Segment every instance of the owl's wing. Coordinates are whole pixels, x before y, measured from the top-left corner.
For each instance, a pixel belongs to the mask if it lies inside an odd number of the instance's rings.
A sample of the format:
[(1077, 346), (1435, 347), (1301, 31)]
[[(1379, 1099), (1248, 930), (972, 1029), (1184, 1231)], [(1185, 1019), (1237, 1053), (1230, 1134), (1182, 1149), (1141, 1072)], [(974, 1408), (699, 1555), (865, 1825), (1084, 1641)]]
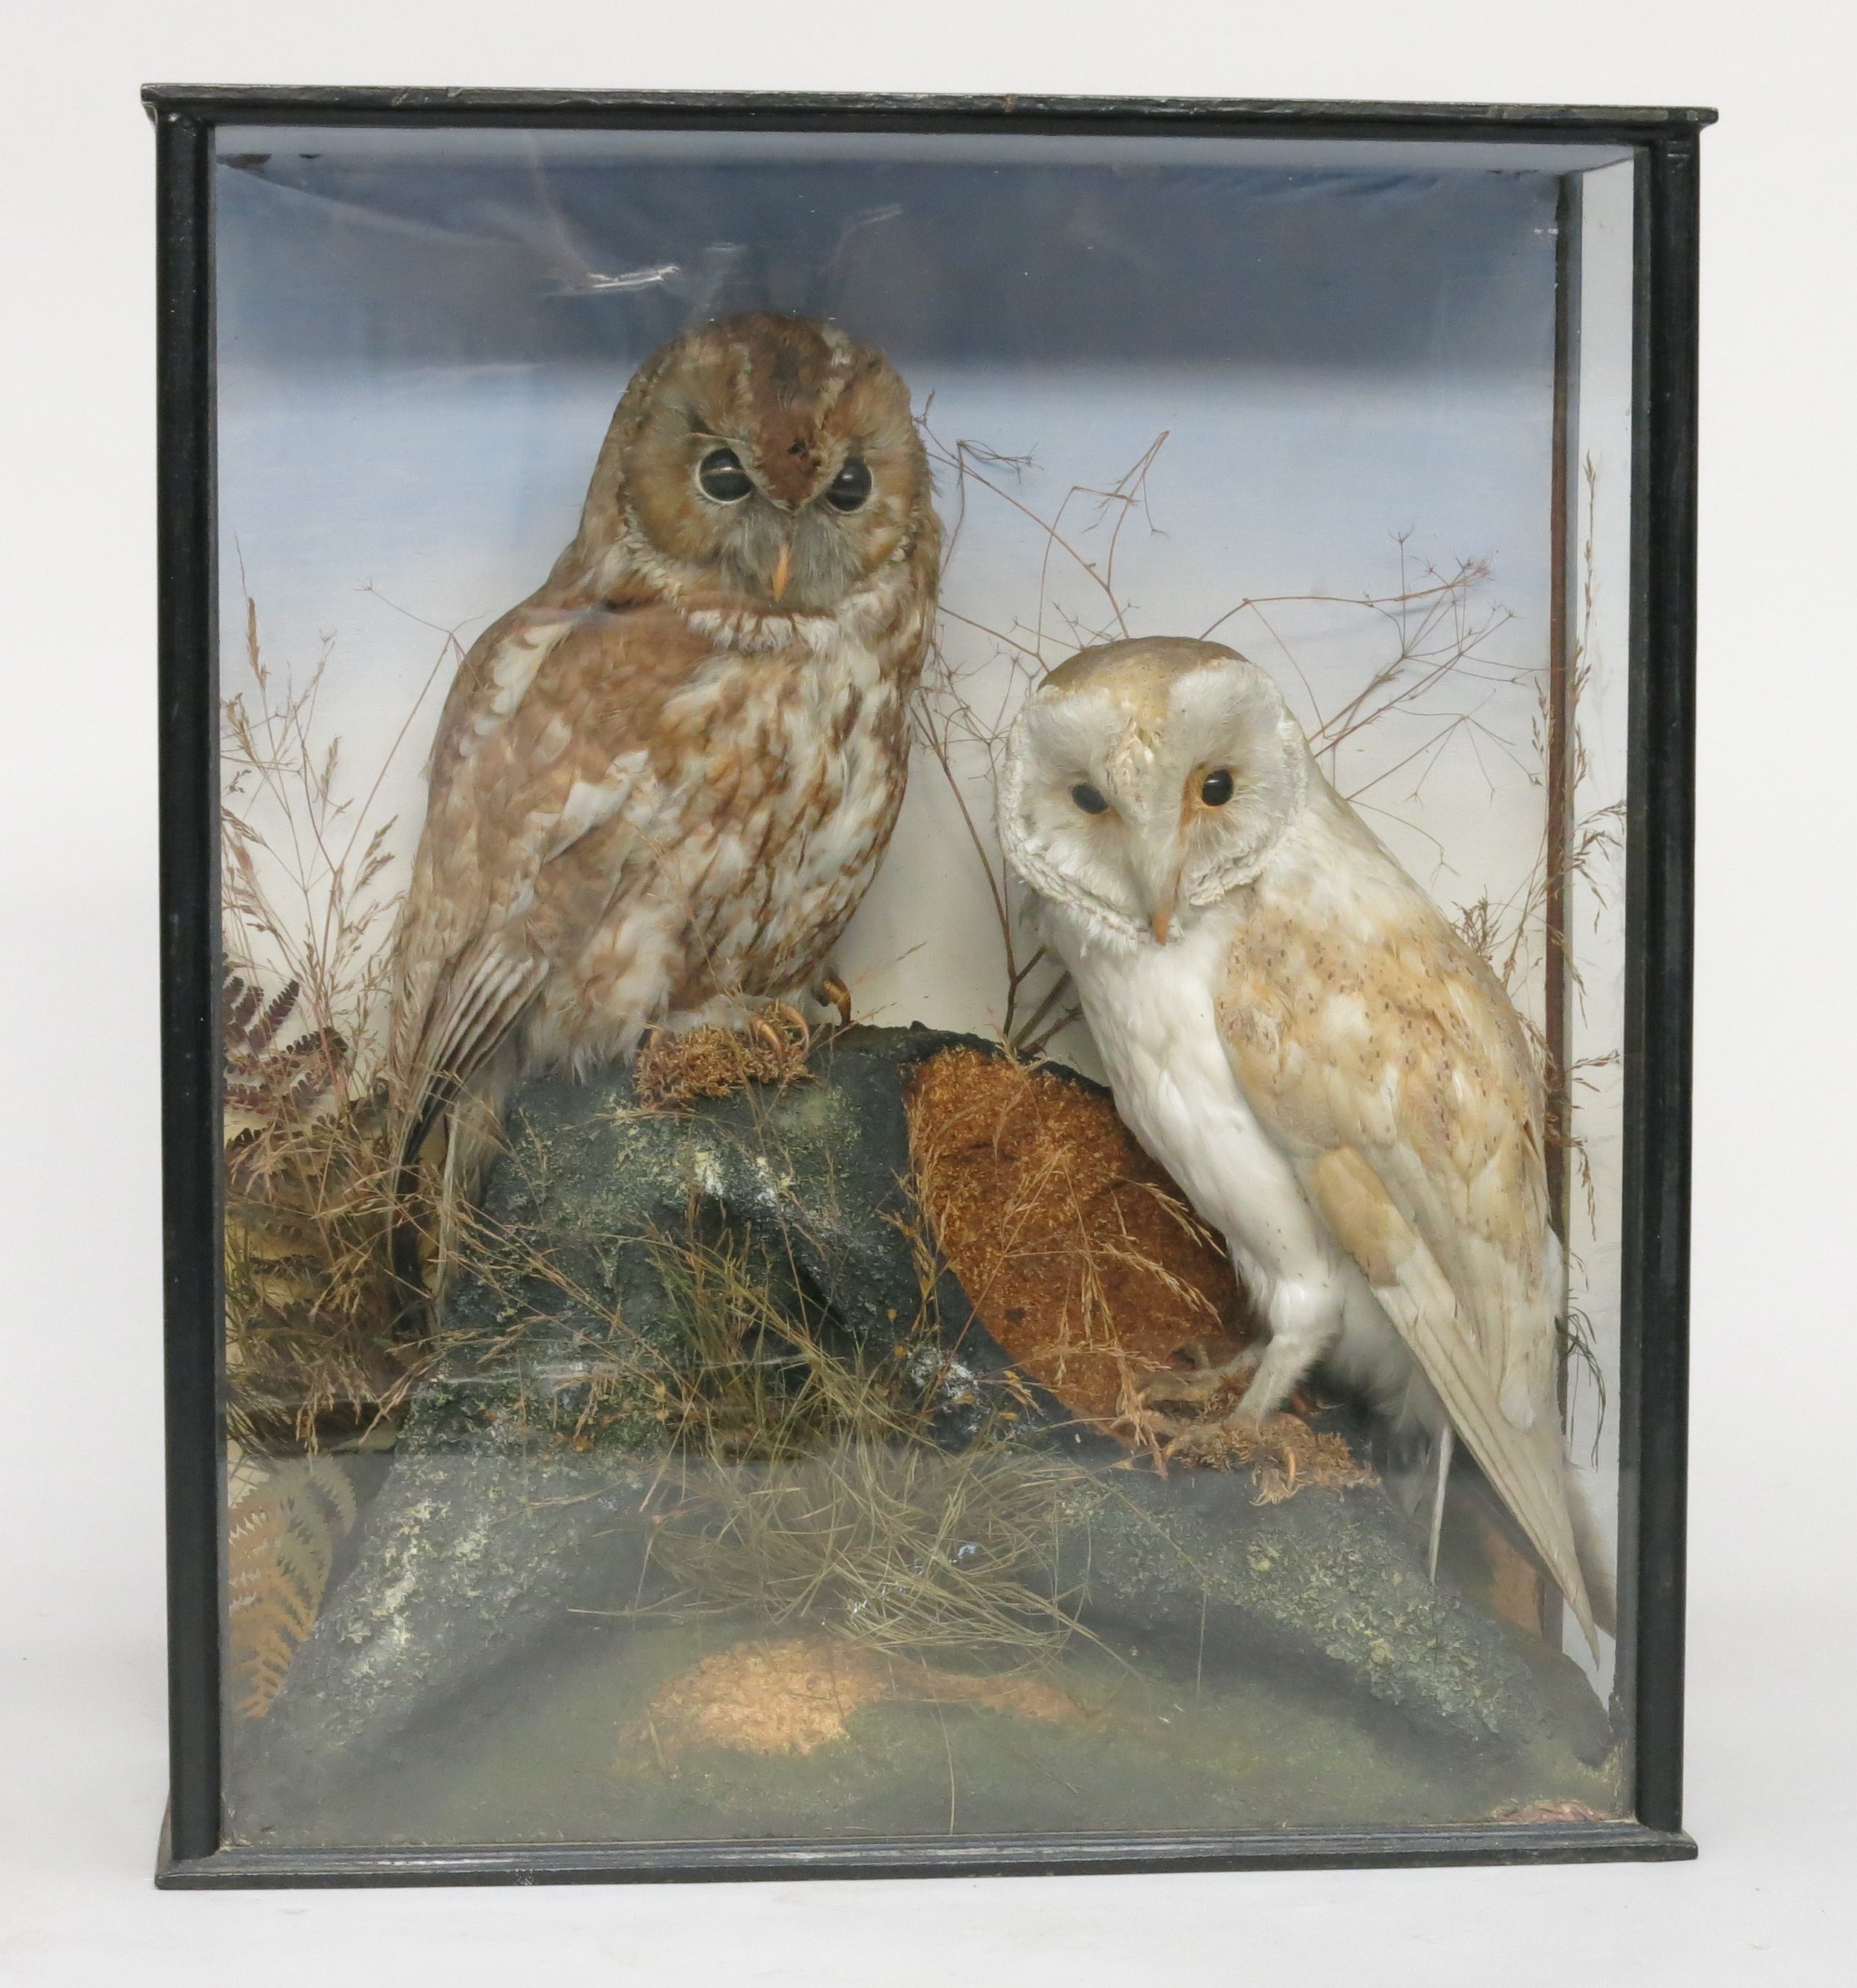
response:
[(1301, 892), (1277, 901), (1263, 890), (1234, 942), (1218, 1005), (1234, 1072), (1267, 1131), (1290, 1157), (1311, 1199), (1369, 1283), (1473, 1455), (1527, 1534), (1591, 1637), (1592, 1615), (1574, 1542), (1553, 1388), (1559, 1254), (1551, 1235), (1542, 1148), (1543, 1102), (1520, 1024), (1499, 985), (1422, 894), (1369, 840), (1378, 874), (1347, 916), (1314, 925)]
[(440, 724), (430, 770), (428, 812), (397, 944), (394, 1056), (408, 1154), (415, 1150), (434, 1117), (488, 1060), (543, 988), (556, 962), (574, 958), (649, 860), (660, 769), (653, 765), (654, 722), (668, 695), (704, 650), (682, 617), (664, 608), (557, 613), (527, 607), (488, 630), (462, 665)]

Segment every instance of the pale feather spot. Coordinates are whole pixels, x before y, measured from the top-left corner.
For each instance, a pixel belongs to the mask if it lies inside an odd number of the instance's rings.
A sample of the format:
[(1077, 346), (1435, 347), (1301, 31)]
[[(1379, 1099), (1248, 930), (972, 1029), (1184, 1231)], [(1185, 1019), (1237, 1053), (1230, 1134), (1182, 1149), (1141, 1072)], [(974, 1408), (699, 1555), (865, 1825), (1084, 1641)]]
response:
[(570, 619), (545, 624), (509, 637), (500, 647), (490, 675), (496, 688), (482, 715), (494, 722), (507, 718), (516, 708), (526, 693), (543, 662), (574, 626)]
[(556, 712), (536, 737), (531, 752), (532, 762), (539, 766), (551, 765), (559, 760), (575, 738), (575, 726), (566, 712)]
[(614, 762), (606, 781), (574, 783), (556, 820), (542, 860), (552, 860), (594, 828), (614, 818), (624, 805), (644, 756), (635, 753)]

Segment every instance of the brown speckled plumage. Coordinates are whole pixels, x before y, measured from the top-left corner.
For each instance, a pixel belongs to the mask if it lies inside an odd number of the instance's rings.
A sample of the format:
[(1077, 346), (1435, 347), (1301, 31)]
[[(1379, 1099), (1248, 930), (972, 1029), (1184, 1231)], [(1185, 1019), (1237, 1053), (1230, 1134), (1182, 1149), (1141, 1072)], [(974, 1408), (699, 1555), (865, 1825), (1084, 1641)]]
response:
[[(941, 536), (905, 384), (879, 354), (807, 320), (753, 316), (710, 323), (661, 349), (637, 370), (610, 424), (577, 534), (543, 587), (484, 633), (462, 664), (443, 712), (430, 761), (428, 811), (397, 942), (393, 1056), (408, 1151), (461, 1090), (496, 1111), (509, 1085), (539, 1069), (624, 1058), (654, 1024), (739, 1016), (743, 1003), (808, 989), (868, 888), (895, 823), (907, 775), (907, 702), (918, 679), (934, 607)], [(717, 448), (732, 448), (755, 488), (740, 502), (714, 502), (698, 485), (698, 465)], [(869, 497), (849, 512), (824, 501), (834, 478), (855, 458), (869, 467)]]

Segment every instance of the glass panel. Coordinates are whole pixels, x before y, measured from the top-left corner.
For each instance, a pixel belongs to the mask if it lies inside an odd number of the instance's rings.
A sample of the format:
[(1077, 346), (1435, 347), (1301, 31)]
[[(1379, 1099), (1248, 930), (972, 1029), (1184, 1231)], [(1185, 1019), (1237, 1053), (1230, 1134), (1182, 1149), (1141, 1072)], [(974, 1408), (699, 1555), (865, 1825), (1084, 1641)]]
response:
[(226, 1014), (228, 1834), (269, 1846), (1388, 1827), (1622, 1814), (1631, 1782), (1608, 1610), (1618, 1530), (1619, 1159), (1632, 277), (1631, 161), (1596, 147), (707, 134), (406, 132), (229, 130), (217, 172)]

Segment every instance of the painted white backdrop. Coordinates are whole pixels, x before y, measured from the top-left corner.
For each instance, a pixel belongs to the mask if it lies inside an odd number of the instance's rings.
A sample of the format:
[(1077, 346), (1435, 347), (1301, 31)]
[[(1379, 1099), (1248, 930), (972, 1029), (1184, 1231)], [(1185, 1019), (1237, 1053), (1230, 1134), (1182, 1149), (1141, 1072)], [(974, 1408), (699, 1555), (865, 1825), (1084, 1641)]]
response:
[[(1842, 93), (1851, 69), (1846, 20), (1809, 2), (1533, 6), (1424, 0), (1392, 11), (1335, 2), (1290, 15), (945, 0), (849, 21), (841, 6), (620, 14), (575, 0), (267, 12), (215, 1), (15, 8), (0, 31), (18, 95), (4, 130), (6, 363), (6, 1301), (0, 1714), (11, 1795), (0, 1823), (0, 1978), (32, 1987), (93, 1982), (476, 1983), (555, 1973), (655, 1983), (671, 1978), (1086, 1984), (1267, 1971), (1389, 1982), (1842, 1983), (1852, 1953), (1852, 1558), (1839, 1527), (1854, 1361), (1843, 1127), (1853, 1107), (1844, 1044), (1853, 949), (1842, 910), (1851, 684), (1843, 478), (1851, 450)], [(154, 1188), (150, 147), (134, 85), (155, 76), (208, 79), (1228, 92), (1260, 94), (1717, 103), (1725, 123), (1705, 141), (1707, 215), (1690, 1817), (1701, 1863), (1670, 1868), (452, 1894), (157, 1898), (147, 1884), (161, 1782), (157, 1212)]]

